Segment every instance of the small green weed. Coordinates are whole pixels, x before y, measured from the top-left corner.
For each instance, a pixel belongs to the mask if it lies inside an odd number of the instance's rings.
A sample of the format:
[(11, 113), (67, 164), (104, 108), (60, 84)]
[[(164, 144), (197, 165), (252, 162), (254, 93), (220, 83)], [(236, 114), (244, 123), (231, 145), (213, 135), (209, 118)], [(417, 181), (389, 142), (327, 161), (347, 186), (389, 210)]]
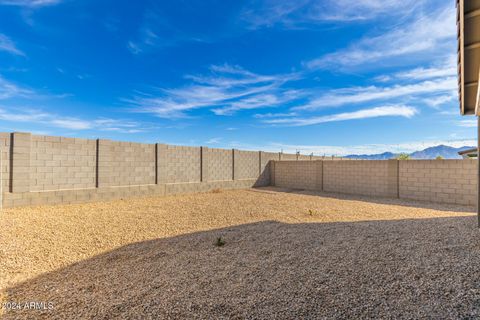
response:
[(217, 237), (215, 244), (215, 246), (220, 247), (224, 246), (225, 245), (225, 241), (221, 238), (223, 237)]

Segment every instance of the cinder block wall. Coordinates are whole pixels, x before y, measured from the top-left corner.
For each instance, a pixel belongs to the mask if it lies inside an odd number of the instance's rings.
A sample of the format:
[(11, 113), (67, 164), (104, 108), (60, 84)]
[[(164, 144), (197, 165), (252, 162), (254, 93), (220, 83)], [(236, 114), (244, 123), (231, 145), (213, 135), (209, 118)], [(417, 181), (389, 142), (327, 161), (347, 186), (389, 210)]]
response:
[(391, 160), (384, 161), (380, 160), (368, 160), (346, 161), (327, 161), (323, 164), (324, 182), (323, 187), (324, 191), (333, 192), (338, 192), (363, 195), (390, 197), (397, 197), (397, 184), (396, 180), (397, 174), (397, 160)]
[(289, 154), (281, 153), (280, 156), (280, 161), (289, 161), (298, 160), (296, 154)]
[(214, 149), (208, 148), (206, 153), (207, 169), (207, 173), (208, 181), (216, 181), (233, 180), (233, 149)]
[(476, 205), (477, 169), (477, 160), (467, 159), (464, 160), (416, 160), (400, 161), (399, 192), (401, 198), (405, 198), (421, 200), (459, 204)]
[(1, 164), (0, 168), (1, 182), (1, 187), (3, 192), (7, 192), (10, 191), (10, 175), (11, 143), (11, 133), (0, 133), (0, 156)]
[(234, 167), (234, 179), (250, 179), (259, 177), (260, 164), (259, 157), (259, 152), (246, 151), (238, 150), (233, 150), (234, 154), (234, 161), (233, 159)]
[(161, 183), (201, 182), (201, 151), (200, 147), (175, 146), (163, 144), (158, 144), (157, 150), (158, 154), (158, 182)]
[(94, 140), (36, 135), (28, 133), (0, 133), (0, 144), (2, 203), (5, 207), (41, 204), (74, 203), (137, 196), (160, 195), (206, 191), (218, 188), (243, 188), (272, 185), (292, 188), (411, 199), (470, 205), (474, 205), (476, 200), (476, 174), (477, 162), (473, 160), (445, 160), (369, 161), (355, 160), (347, 161), (329, 158), (305, 156), (293, 154), (243, 151), (232, 149), (213, 149), (205, 147), (185, 147), (160, 144), (147, 144), (102, 140)]
[(42, 191), (68, 189), (77, 189), (94, 188), (96, 181), (96, 144), (95, 140), (59, 137), (31, 135), (31, 140), (30, 163), (30, 191)]
[(264, 152), (260, 152), (260, 171), (258, 180), (256, 186), (266, 186), (273, 185), (273, 179), (272, 175), (273, 171), (273, 165), (274, 161), (279, 161), (280, 157), (279, 153)]
[(312, 160), (312, 157), (309, 155), (305, 155), (299, 154), (301, 155), (298, 155), (297, 159), (300, 160)]
[(314, 190), (322, 190), (322, 168), (323, 162), (319, 161), (283, 161), (275, 163), (275, 186), (299, 189)]
[(123, 142), (99, 139), (98, 142), (98, 187), (139, 185), (156, 184), (156, 152), (154, 144), (150, 144)]
[[(246, 188), (254, 186), (265, 186), (270, 184), (272, 169), (269, 160), (280, 160), (280, 154), (255, 151), (228, 150), (203, 147), (192, 147), (124, 142), (101, 139), (83, 139), (37, 135), (26, 133), (0, 133), (0, 146), (2, 199), (1, 204), (5, 207), (46, 204), (71, 203), (121, 198), (135, 196), (162, 195), (206, 191), (218, 188)], [(282, 154), (287, 157), (297, 159), (297, 155)]]
[(379, 160), (375, 161), (367, 160), (331, 160), (327, 161), (312, 161), (308, 162), (298, 161), (271, 162), (273, 172), (271, 176), (272, 185), (280, 187), (341, 193), (429, 201), (432, 202), (467, 205), (475, 205), (477, 188), (477, 160), (471, 160)]

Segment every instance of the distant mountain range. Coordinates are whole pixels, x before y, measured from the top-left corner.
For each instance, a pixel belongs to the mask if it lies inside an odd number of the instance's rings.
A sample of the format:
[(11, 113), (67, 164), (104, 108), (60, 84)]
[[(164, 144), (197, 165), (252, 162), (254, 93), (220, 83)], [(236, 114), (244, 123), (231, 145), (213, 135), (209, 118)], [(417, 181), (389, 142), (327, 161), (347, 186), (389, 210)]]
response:
[[(434, 159), (439, 156), (443, 157), (445, 159), (459, 159), (463, 158), (457, 153), (467, 149), (476, 148), (471, 146), (465, 146), (457, 148), (452, 147), (444, 145), (439, 145), (434, 147), (430, 147), (423, 150), (410, 153), (410, 157), (413, 159)], [(384, 160), (396, 158), (399, 155), (391, 152), (385, 152), (380, 154), (360, 155), (349, 155), (344, 158), (356, 159), (373, 160)]]

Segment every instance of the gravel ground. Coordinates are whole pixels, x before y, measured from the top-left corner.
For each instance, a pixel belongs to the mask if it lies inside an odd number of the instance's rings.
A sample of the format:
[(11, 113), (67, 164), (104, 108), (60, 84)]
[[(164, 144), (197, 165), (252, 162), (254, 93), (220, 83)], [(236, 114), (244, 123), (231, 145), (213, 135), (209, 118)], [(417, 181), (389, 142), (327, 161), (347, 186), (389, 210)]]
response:
[[(480, 241), (472, 208), (329, 194), (317, 194), (270, 189), (235, 191), (139, 199), (88, 204), (9, 209), (2, 211), (0, 221), (0, 289), (3, 302), (25, 303), (32, 301), (52, 303), (52, 310), (3, 310), (4, 319), (35, 318), (81, 319), (86, 318), (106, 319), (117, 318), (149, 319), (176, 318), (262, 318), (266, 319), (331, 318), (478, 318), (480, 314)], [(213, 242), (220, 236), (226, 241), (224, 246), (216, 247)]]

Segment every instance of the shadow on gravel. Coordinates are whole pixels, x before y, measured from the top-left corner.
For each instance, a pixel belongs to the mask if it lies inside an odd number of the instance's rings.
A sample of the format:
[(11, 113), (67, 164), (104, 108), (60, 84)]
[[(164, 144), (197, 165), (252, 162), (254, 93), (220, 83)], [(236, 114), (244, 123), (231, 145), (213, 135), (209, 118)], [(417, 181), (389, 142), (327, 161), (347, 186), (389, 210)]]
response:
[[(55, 309), (48, 311), (28, 310), (7, 312), (5, 319), (33, 318), (85, 319), (135, 318), (139, 319), (192, 318), (266, 318), (291, 319), (308, 318), (466, 318), (480, 315), (480, 256), (479, 233), (474, 216), (448, 218), (315, 224), (287, 224), (269, 221), (189, 234), (170, 238), (135, 243), (41, 276), (8, 289), (8, 301), (44, 301), (53, 303)], [(217, 248), (214, 244), (219, 235), (226, 241), (224, 246)]]
[(452, 211), (477, 212), (474, 206), (457, 205), (453, 204), (436, 203), (424, 201), (420, 201), (405, 199), (401, 199), (381, 197), (368, 196), (345, 194), (297, 189), (274, 187), (262, 187), (253, 189), (251, 189), (257, 192), (268, 191), (289, 193), (305, 195), (319, 196), (325, 198), (329, 198), (341, 200), (351, 200), (356, 201), (369, 202), (378, 204), (395, 205), (436, 210), (443, 211)]

